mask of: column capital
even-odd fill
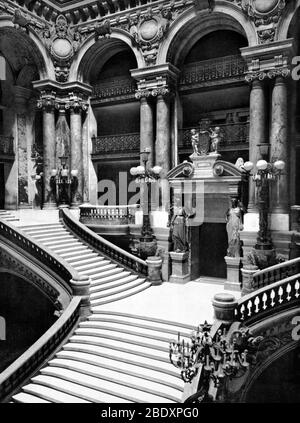
[[[81,97],[83,96],[78,95],[78,93],[70,93],[69,98],[66,102],[65,104],[65,108],[70,110],[72,114],[73,113],[79,114],[80,113],[88,110],[89,105],[88,104],[87,98]]]
[[[40,97],[37,102],[37,107],[44,110],[48,112],[54,112],[54,110],[56,106],[56,92],[54,91],[41,91],[41,93]]]

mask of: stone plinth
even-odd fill
[[[170,282],[177,283],[184,283],[190,281],[190,276],[188,262],[189,253],[187,252],[170,252],[172,271],[171,277],[170,278]]]
[[[259,270],[258,267],[253,265],[252,267],[248,266],[241,269],[242,275],[242,296],[246,295],[254,291],[255,289],[253,282],[253,277],[255,273]]]
[[[241,286],[240,281],[240,267],[241,261],[240,257],[232,257],[226,256],[224,257],[227,267],[227,279],[225,285],[225,289],[231,290],[235,290],[240,291]]]
[[[162,277],[161,273],[162,261],[160,257],[156,256],[151,256],[146,259],[146,262],[148,266],[148,281],[153,285],[160,285],[162,282]]]
[[[212,302],[214,310],[214,314],[216,319],[225,323],[232,323],[234,320],[234,315],[235,309],[237,305],[237,301],[233,295],[226,293],[220,293],[215,295]]]
[[[189,157],[193,162],[195,168],[194,173],[194,177],[199,178],[204,178],[215,177],[213,168],[215,163],[220,156],[220,154],[215,153],[211,153],[207,155],[199,155],[193,154]]]

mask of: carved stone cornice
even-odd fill
[[[261,45],[243,48],[241,50],[242,56],[246,62],[247,68],[245,79],[248,82],[252,82],[256,80],[262,81],[266,79],[272,79],[279,76],[286,78],[290,76],[291,72],[291,63],[294,52],[293,38],[282,41],[277,41],[267,46]]]
[[[282,67],[284,68],[280,68],[272,69],[268,71],[262,71],[252,72],[248,73],[245,77],[245,80],[249,83],[250,83],[256,80],[262,81],[266,79],[273,79],[280,76],[281,77],[286,78],[290,76],[291,72],[291,70],[287,67]]]

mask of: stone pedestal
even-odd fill
[[[240,291],[241,287],[240,280],[240,272],[241,258],[239,257],[232,257],[226,256],[224,257],[227,267],[227,279],[225,285],[225,289],[231,290],[235,290]]]
[[[88,276],[84,275],[79,275],[75,278],[70,280],[70,284],[72,288],[73,295],[76,296],[81,296],[80,313],[80,319],[84,319],[91,314],[90,293],[89,291],[90,287],[90,279]]]
[[[235,317],[234,315],[235,309],[237,305],[237,301],[233,295],[226,293],[220,293],[215,295],[212,302],[214,310],[214,314],[215,318],[216,319],[225,323],[229,324],[233,322]]]
[[[188,263],[189,253],[187,252],[170,252],[172,271],[171,277],[170,278],[170,282],[177,283],[184,283],[190,281],[190,276]]]
[[[218,158],[221,157],[220,154],[215,153],[211,153],[207,155],[200,155],[192,154],[190,157],[191,161],[192,160],[195,167],[194,176],[196,178],[204,178],[215,177],[213,167]]]
[[[148,281],[153,285],[160,285],[162,282],[161,272],[162,262],[161,258],[156,256],[151,256],[146,259],[146,262],[148,266]]]

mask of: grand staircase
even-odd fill
[[[143,279],[102,256],[80,241],[61,224],[54,224],[22,227],[22,230],[42,243],[66,260],[78,271],[91,277],[91,293],[92,315],[86,320],[81,322],[67,342],[45,366],[12,398],[12,402],[33,403],[132,403],[141,402],[146,403],[181,402],[184,385],[179,373],[169,361],[169,341],[177,338],[179,332],[188,341],[194,327],[179,323],[130,314],[130,311],[121,313],[105,310],[105,304],[136,294],[148,288],[150,284]]]
[[[4,210],[0,209],[0,219],[4,220],[5,221],[12,222],[19,221],[19,220],[13,212],[6,210]]]

